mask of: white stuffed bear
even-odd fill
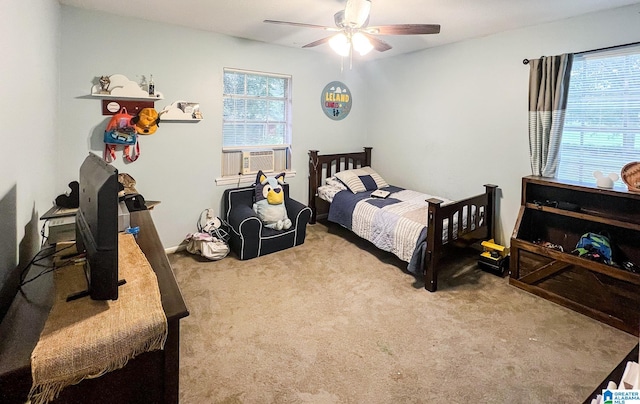
[[[290,228],[292,224],[291,220],[288,218],[286,208],[284,202],[284,191],[283,187],[285,174],[281,173],[274,177],[268,177],[261,171],[259,171],[256,179],[255,198],[255,202],[253,205],[253,209],[267,228],[278,230],[285,230]]]

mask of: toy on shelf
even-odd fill
[[[203,118],[200,110],[199,103],[182,101],[177,101],[165,107],[161,112],[163,122],[164,121],[198,121]]]
[[[94,85],[91,90],[91,95],[97,97],[118,99],[119,98],[129,98],[147,100],[159,100],[164,98],[162,93],[155,91],[154,95],[150,95],[149,92],[144,90],[137,82],[130,80],[125,76],[120,74],[116,74],[109,76],[101,76],[99,79],[99,84]]]
[[[601,171],[595,171],[593,174],[596,179],[596,183],[597,187],[602,188],[609,189],[613,189],[614,185],[614,182],[618,180],[619,176],[615,173],[611,173],[605,176]]]
[[[109,93],[108,89],[110,84],[110,80],[109,76],[102,76],[99,78],[100,90],[99,94],[109,94]]]

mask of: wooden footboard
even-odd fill
[[[425,287],[428,291],[435,292],[437,288],[438,262],[454,247],[465,247],[480,240],[493,239],[495,235],[495,220],[496,192],[497,186],[492,184],[485,184],[485,193],[442,206],[443,201],[433,198],[427,200],[428,207],[427,246],[423,267]],[[444,221],[448,221],[447,234],[443,238]],[[458,224],[456,230],[452,224],[455,220]]]
[[[428,222],[427,249],[423,265],[423,270],[425,281],[425,289],[433,292],[437,290],[438,262],[457,247],[468,246],[474,242],[494,238],[496,217],[496,185],[486,184],[484,193],[443,206],[441,200],[433,198],[428,200]],[[311,224],[328,216],[329,203],[318,197],[318,188],[324,183],[325,179],[340,171],[365,166],[371,166],[371,147],[365,147],[362,152],[319,155],[317,150],[309,150],[309,205],[312,210]],[[455,233],[453,225],[447,227],[446,242],[443,242],[443,232],[445,219],[452,224],[456,219],[458,224]]]

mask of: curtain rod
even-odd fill
[[[629,43],[620,45],[616,45],[612,46],[589,50],[585,51],[577,52],[574,53],[574,55],[578,55],[588,53],[602,51],[623,47],[629,46],[638,45],[640,44],[640,42],[632,42],[634,43]],[[526,65],[531,61],[528,59],[524,59],[523,62],[524,65]],[[541,56],[541,58],[543,57],[545,56]]]

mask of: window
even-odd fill
[[[254,151],[273,150],[274,160],[274,171],[279,172],[290,169],[291,123],[291,76],[247,71],[232,69],[224,69],[223,104],[223,176],[235,176],[242,171],[242,157],[243,151]]]
[[[557,177],[563,179],[584,182],[594,182],[593,171],[600,171],[607,175],[611,173],[619,174],[624,165],[633,161],[640,161],[640,45],[630,45],[613,49],[575,55],[571,74],[567,108],[560,150],[560,162]],[[617,183],[623,185],[620,179]]]

